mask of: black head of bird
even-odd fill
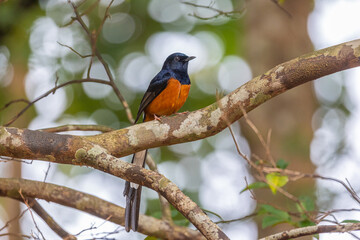
[[[190,56],[190,57],[182,53],[174,53],[167,57],[167,58],[165,61],[162,69],[170,69],[176,71],[176,70],[181,71],[187,71],[189,61],[195,58],[194,56]]]

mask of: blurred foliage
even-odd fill
[[[277,167],[281,169],[286,169],[289,164],[289,162],[287,162],[283,159],[279,159],[276,163],[276,167]]]
[[[133,19],[136,25],[134,32],[129,39],[120,43],[113,43],[108,41],[101,32],[96,45],[103,56],[114,71],[115,80],[120,90],[128,100],[134,116],[143,95],[143,91],[136,91],[123,82],[118,73],[119,67],[126,56],[135,52],[149,55],[146,45],[148,41],[154,34],[164,32],[196,34],[205,31],[213,34],[220,39],[223,48],[223,53],[217,63],[203,68],[191,75],[192,85],[189,97],[181,111],[192,111],[206,106],[216,101],[215,90],[221,90],[217,79],[212,92],[203,91],[197,82],[201,79],[211,80],[216,79],[221,62],[227,55],[235,55],[245,58],[247,50],[244,46],[246,26],[244,18],[230,19],[220,17],[216,19],[207,21],[199,20],[194,17],[181,16],[184,22],[188,21],[192,25],[187,31],[175,24],[156,21],[149,14],[148,9],[151,1],[133,0],[124,2],[110,8],[110,14],[114,16],[118,13],[128,13]],[[31,59],[33,53],[29,43],[29,38],[37,19],[44,17],[51,18],[54,23],[62,29],[67,28],[74,28],[74,34],[78,33],[77,37],[87,38],[76,22],[66,26],[71,20],[72,10],[68,3],[55,4],[54,8],[45,8],[47,4],[52,5],[47,1],[27,1],[13,0],[0,4],[0,46],[6,46],[10,53],[10,61],[15,71],[15,77],[10,85],[2,86],[0,81],[0,108],[9,101],[19,98],[27,98],[25,92],[25,79],[28,69],[39,63]],[[113,127],[114,121],[109,118],[109,114],[101,114],[93,115],[96,111],[106,109],[116,116],[115,127],[122,128],[130,124],[121,104],[112,93],[100,99],[96,99],[89,96],[81,85],[66,86],[67,105],[63,113],[56,121],[60,124],[70,119],[75,120],[80,117],[88,119],[92,118],[96,123]],[[313,224],[301,208],[291,205],[288,209],[296,209],[301,216],[299,221],[295,221],[286,211],[277,209],[269,205],[263,204],[259,206],[259,213],[262,217],[262,227],[264,228],[282,223],[288,223],[295,226],[305,226]],[[106,4],[96,4],[96,0],[88,0],[79,8],[80,12],[86,12],[85,20],[92,32],[96,32],[101,25],[106,8]],[[284,152],[307,158],[308,145],[300,130],[287,135],[287,139],[283,140],[280,146]],[[265,188],[275,194],[277,187],[287,186],[288,178],[277,173],[271,173],[266,176],[268,183],[260,182],[250,183],[247,187],[237,186],[239,191],[243,188],[241,192],[259,188]],[[61,56],[54,60],[56,72],[59,76],[59,83],[83,78],[86,73],[86,69],[75,73],[70,72],[63,67],[62,62],[68,60]],[[185,156],[193,156],[195,152],[178,153],[164,146],[160,151],[154,153],[157,164],[169,161],[179,162]],[[210,140],[204,140],[196,151],[196,156],[201,160],[216,150],[215,144],[210,144]],[[147,200],[147,207],[146,214],[159,218],[161,217],[161,211],[158,199]],[[85,168],[78,168],[74,171],[72,166],[59,166],[60,171],[70,178],[82,174],[86,174],[92,170]],[[0,113],[0,124],[6,123],[20,108],[21,104],[17,104]],[[174,223],[186,226],[190,223],[172,207]],[[33,106],[23,118],[26,127],[38,114]],[[314,200],[305,197],[299,199],[307,211],[314,211]],[[184,193],[197,203],[201,204],[198,192],[185,189]],[[285,169],[289,163],[281,159],[277,163],[278,168]],[[77,50],[76,46],[85,48],[90,43],[86,41],[73,47]],[[69,58],[81,60],[75,53],[71,53]],[[241,1],[232,0],[232,5],[236,7]],[[84,55],[92,52],[85,52],[78,50]],[[145,66],[139,65],[139,72]],[[189,8],[191,13],[197,9]],[[52,81],[55,86],[56,75]],[[148,82],[154,77],[149,75]],[[172,45],[170,41],[162,43]],[[64,15],[69,17],[64,21]],[[261,60],[262,55],[256,56]],[[286,1],[280,1],[281,5]],[[239,87],[234,84],[233,88]]]
[[[266,215],[263,217],[262,224],[262,228],[265,228],[270,226],[274,226],[281,223],[287,223],[291,222],[291,218],[288,213],[288,212],[281,210],[277,209],[270,205],[262,204],[259,209],[258,214],[261,215]]]

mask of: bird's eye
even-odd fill
[[[180,56],[179,58],[178,56],[173,59],[177,62],[180,60]]]

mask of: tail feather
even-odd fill
[[[131,228],[133,231],[137,231],[138,225],[141,194],[142,187],[140,185],[134,184],[129,183],[131,182],[126,181],[124,190],[123,194],[126,198],[125,221],[125,229],[128,233],[129,232]],[[138,165],[144,167],[147,154],[147,150],[146,150],[133,154],[132,164]]]

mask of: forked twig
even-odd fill
[[[46,97],[52,93],[53,93],[58,89],[71,84],[76,84],[88,82],[99,83],[109,85],[111,84],[107,81],[99,79],[80,79],[78,80],[74,80],[58,85],[51,89],[46,92],[38,97],[34,100],[28,103],[26,107],[25,107],[14,117],[8,122],[5,124],[4,125],[4,126],[8,126],[12,124],[14,122],[28,109],[34,104],[40,100]]]
[[[273,158],[271,154],[270,147],[266,144],[270,141],[269,138],[269,133],[268,135],[268,139],[266,143],[264,139],[255,125],[249,118],[245,110],[241,105],[240,108],[242,112],[246,122],[251,128],[257,136],[263,147],[265,149],[266,155],[272,166],[276,166],[275,160]]]

